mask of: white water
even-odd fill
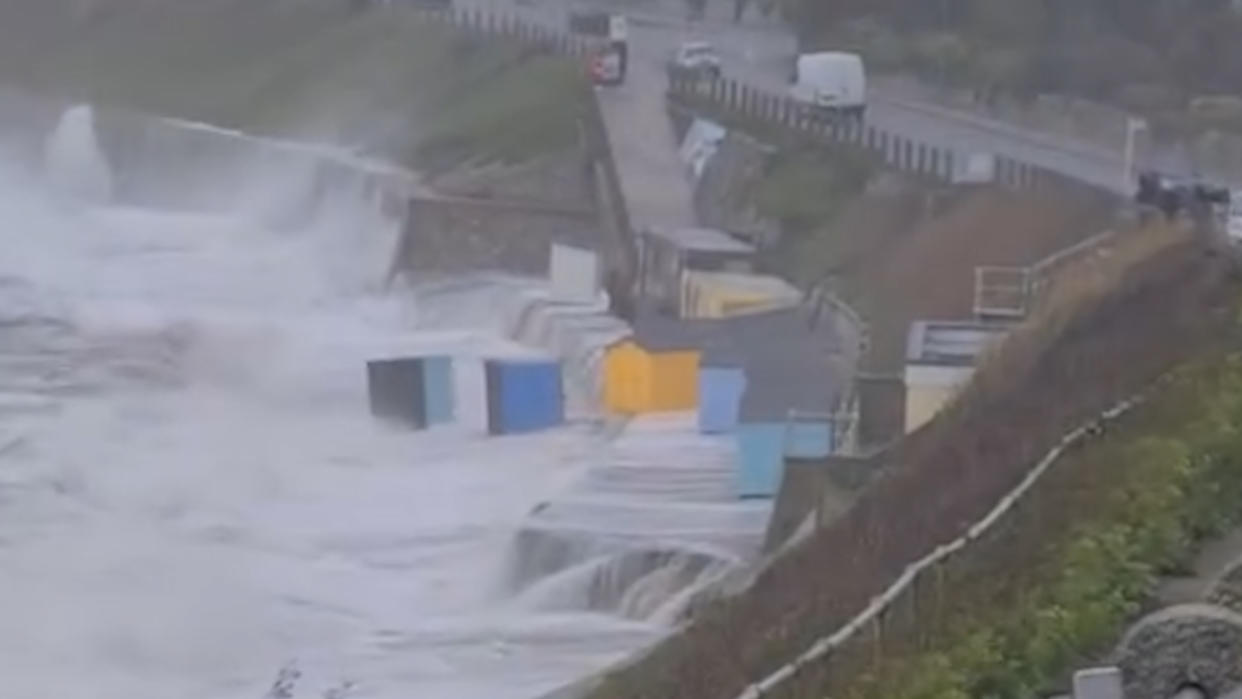
[[[242,218],[75,205],[32,179],[7,173],[0,183],[0,527],[0,670],[4,696],[16,699],[259,699],[283,665],[294,660],[304,674],[296,696],[317,697],[340,682],[357,681],[349,697],[480,699],[529,698],[598,668],[655,637],[659,628],[597,614],[524,610],[496,592],[514,531],[532,507],[577,472],[600,437],[582,426],[527,437],[496,439],[480,435],[478,415],[464,414],[462,424],[421,434],[390,431],[368,418],[363,363],[378,354],[451,351],[468,370],[471,357],[523,351],[489,331],[418,331],[412,302],[378,291],[396,230],[366,229],[332,217],[300,230],[271,231]],[[478,371],[459,371],[459,391],[478,391]],[[73,162],[75,145],[58,144],[56,163]]]
[[[631,425],[618,440],[590,420],[526,438],[485,438],[480,357],[532,352],[503,338],[513,336],[566,355],[575,415],[588,414],[599,347],[622,330],[590,309],[558,306],[531,282],[499,277],[416,295],[381,291],[398,227],[375,208],[366,181],[327,192],[321,172],[301,158],[206,193],[194,185],[202,176],[175,166],[177,149],[198,154],[227,153],[246,172],[236,137],[196,130],[191,149],[171,124],[149,121],[155,149],[126,154],[129,167],[112,169],[95,141],[89,109],[68,111],[47,146],[47,172],[33,173],[0,160],[0,536],[0,694],[20,699],[259,699],[289,662],[302,673],[293,696],[317,698],[349,681],[353,699],[529,699],[600,669],[664,634],[694,592],[755,551],[767,506],[732,501],[727,441],[697,436],[685,416]],[[456,356],[459,424],[420,433],[396,432],[369,419],[363,365],[372,357],[423,352]],[[177,213],[109,204],[97,174],[115,175],[140,201],[213,202],[214,215]],[[257,144],[269,164],[274,146]],[[337,167],[329,181],[353,176]]]
[[[109,203],[112,193],[112,174],[99,147],[94,130],[94,109],[88,105],[78,105],[66,111],[48,143],[46,157],[48,178],[56,189],[65,195],[99,204]]]

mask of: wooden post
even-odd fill
[[[888,614],[887,610],[881,612],[872,620],[872,650],[871,667],[878,667],[884,655],[883,648],[884,635],[882,626],[884,617]]]

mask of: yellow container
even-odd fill
[[[608,348],[604,361],[604,405],[610,411],[627,414],[641,414],[689,411],[697,410],[700,352],[696,350],[649,351],[628,338]]]
[[[682,300],[682,318],[725,318],[790,307],[799,304],[802,295],[796,288],[779,278],[760,275],[720,272],[691,271],[683,275]]]

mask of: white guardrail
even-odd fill
[[[1043,474],[1072,446],[1086,437],[1099,432],[1102,424],[1117,419],[1142,402],[1142,395],[1123,400],[1095,418],[1063,436],[1059,444],[1053,448],[1032,468],[1018,485],[1001,499],[987,515],[977,522],[962,536],[947,544],[941,546],[925,557],[908,566],[900,577],[849,622],[830,635],[819,639],[794,660],[778,669],[759,682],[746,688],[736,699],[761,699],[797,676],[801,669],[826,658],[874,621],[923,573],[982,536],[1012,508],[1038,481]]]

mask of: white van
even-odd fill
[[[866,104],[866,80],[862,58],[856,54],[841,52],[819,52],[799,55],[790,96],[818,113],[831,117],[844,116],[861,120],[865,114]]]

